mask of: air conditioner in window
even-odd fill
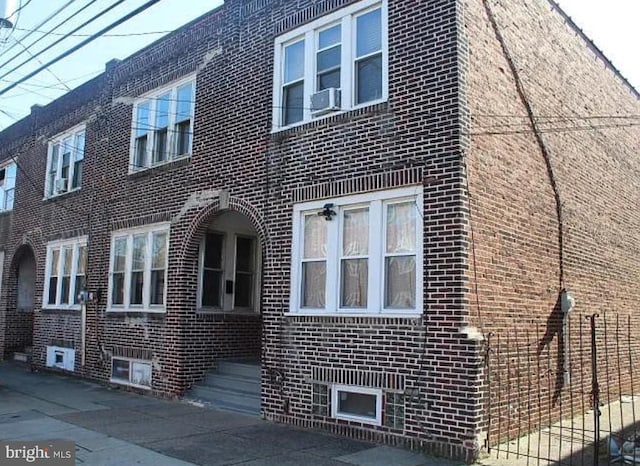
[[[58,193],[62,193],[67,191],[68,178],[60,178],[55,181],[55,192]]]
[[[311,95],[311,111],[312,115],[318,115],[333,111],[340,110],[341,102],[341,91],[337,88],[328,88]]]

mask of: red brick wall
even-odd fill
[[[590,383],[589,359],[578,354],[579,333],[588,339],[583,316],[596,312],[609,314],[609,326],[616,312],[625,320],[640,301],[639,234],[640,162],[637,157],[640,135],[637,126],[629,125],[629,116],[640,114],[638,93],[633,91],[548,1],[466,0],[464,18],[469,38],[468,101],[471,122],[467,163],[471,199],[470,216],[473,235],[470,251],[476,257],[469,271],[471,320],[497,343],[497,338],[526,350],[527,343],[544,348],[538,358],[551,358],[551,374],[533,374],[541,394],[540,406],[528,407],[525,399],[514,397],[517,408],[534,417],[541,414],[544,422],[558,415],[560,392],[568,404],[580,404],[582,396],[574,396],[582,382]],[[576,369],[583,366],[582,381],[579,374],[572,374],[572,384],[564,385],[561,380],[563,348],[559,342],[560,318],[558,300],[563,287],[573,292],[577,304],[572,316],[570,349]],[[617,369],[615,353],[610,353],[611,370],[602,365],[601,380],[610,379]],[[525,360],[511,369],[511,374],[526,373],[534,363]],[[538,139],[527,113],[527,103],[536,119]],[[499,369],[505,383],[508,373],[505,365]],[[510,416],[508,410],[502,410],[502,418]]]

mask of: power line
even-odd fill
[[[39,73],[44,69],[56,63],[98,38],[106,32],[118,26],[146,10],[153,5],[159,2],[161,0],[150,0],[144,4],[91,36],[45,64],[14,83],[5,88],[0,91],[0,95],[4,95],[5,93]]]
[[[0,76],[0,80],[23,66],[57,45],[68,37],[68,34],[62,37],[38,52],[30,58],[13,68],[9,71]],[[80,29],[93,22],[108,12],[122,3],[127,0],[118,0],[118,1],[83,23],[71,31],[71,33],[75,32]],[[70,17],[65,20],[52,29],[53,30],[62,25],[67,21],[80,13],[89,6],[98,0],[92,0],[92,1],[77,11]],[[2,68],[15,59],[21,53],[14,55],[11,59],[0,65],[0,69]],[[27,49],[47,36],[42,36],[25,48]]]
[[[64,5],[46,18],[42,22],[38,24],[35,28],[40,28],[56,16],[73,3],[74,0],[70,0]],[[6,54],[18,44],[15,43],[6,49],[0,53],[0,57]],[[24,40],[32,34],[30,31],[29,33],[23,36],[21,40]]]
[[[64,83],[50,68],[46,68],[46,72],[47,70],[58,82],[60,84],[65,87],[66,90],[69,91],[72,89]],[[28,49],[28,47],[26,47],[21,43],[19,39],[15,39],[16,42],[20,44],[23,48],[25,52],[26,52],[41,65],[42,65],[42,61],[34,55]]]
[[[114,37],[112,38],[139,36],[154,35],[167,34],[175,31],[172,30],[166,30],[164,31],[153,31],[133,33],[109,34],[105,34],[101,37]],[[43,31],[35,29],[16,28],[16,30],[23,31],[27,31],[40,33],[50,35],[57,36],[61,36],[66,34],[62,33],[59,33]],[[70,34],[69,37],[88,37],[92,34]]]

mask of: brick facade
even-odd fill
[[[624,249],[632,251],[631,236],[625,236],[635,203],[634,179],[624,173],[638,140],[635,128],[619,129],[625,137],[596,132],[601,149],[613,138],[611,149],[595,154],[594,144],[569,133],[544,137],[556,158],[551,163],[565,212],[564,225],[574,226],[564,239],[564,286],[559,283],[557,202],[538,143],[529,133],[485,135],[496,116],[526,114],[501,47],[481,0],[388,1],[389,80],[387,101],[319,119],[291,129],[272,132],[274,47],[276,36],[355,2],[351,0],[228,0],[222,6],[127,59],[108,63],[105,73],[0,133],[0,160],[18,157],[20,165],[14,213],[3,244],[6,271],[14,270],[19,249],[32,251],[36,264],[33,328],[34,365],[44,366],[47,345],[67,346],[82,352],[81,312],[42,310],[46,243],[61,238],[88,236],[87,288],[99,297],[86,306],[85,364],[76,356],[76,374],[108,383],[112,356],[153,361],[153,393],[164,397],[181,395],[220,359],[260,357],[262,364],[262,414],[266,418],[355,437],[415,447],[471,461],[478,454],[486,427],[482,336],[470,324],[484,331],[505,328],[523,314],[544,318],[554,309],[560,286],[571,287],[589,309],[614,292],[617,306],[635,303],[633,258],[616,247],[606,250],[620,267],[615,278],[591,254],[600,238],[629,238]],[[424,313],[414,318],[381,316],[306,316],[289,313],[293,205],[298,203],[411,185],[423,192]],[[506,37],[516,57],[531,67],[523,78],[537,114],[639,114],[636,96],[608,69],[596,68],[588,45],[542,0],[529,8],[493,1],[498,22],[512,20],[548,28]],[[262,252],[260,314],[210,314],[197,310],[199,247],[205,232],[215,219],[229,210],[242,214],[254,228]],[[166,313],[107,312],[111,232],[160,222],[170,222]],[[191,157],[132,174],[129,169],[133,102],[138,96],[191,74],[196,76],[195,130]],[[87,123],[84,177],[80,191],[43,201],[48,139],[82,122]],[[328,387],[337,383],[380,389],[384,399],[382,426],[332,418]],[[556,63],[526,61],[532,37],[551,41],[556,34],[567,50],[550,52],[554,57],[579,56],[573,69],[561,70]],[[1,295],[0,340],[5,352],[11,350],[10,329],[19,323],[11,311],[17,283],[6,272]],[[612,193],[624,193],[611,230],[587,222],[613,202]],[[590,81],[564,86],[568,72]],[[578,154],[592,154],[587,164]],[[597,172],[602,163],[612,170]],[[543,21],[527,22],[531,14]]]

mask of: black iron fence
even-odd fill
[[[515,327],[508,331],[495,331],[487,336],[486,368],[488,385],[487,396],[487,448],[491,457],[509,460],[508,465],[567,465],[640,464],[640,324],[630,316],[608,314],[572,315],[565,320],[561,319]]]

